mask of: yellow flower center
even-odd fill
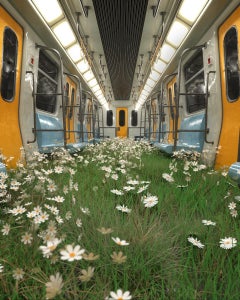
[[[70,252],[69,255],[71,258],[75,257],[77,255],[73,252]]]

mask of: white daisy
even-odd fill
[[[112,240],[117,244],[121,246],[126,246],[130,244],[124,240],[120,240],[120,238],[118,237],[115,238],[113,237],[112,236]]]
[[[216,225],[216,223],[209,220],[202,220],[202,223],[207,226],[211,225],[214,226]]]
[[[55,298],[55,296],[60,294],[63,286],[63,281],[62,276],[58,273],[57,272],[55,276],[53,275],[50,276],[50,281],[45,284],[46,288],[46,299],[51,299]]]
[[[236,246],[237,244],[237,240],[234,238],[230,237],[226,237],[222,239],[220,239],[220,247],[224,249],[230,249]]]
[[[23,236],[22,234],[21,241],[22,242],[25,244],[31,244],[33,239],[33,237],[31,233],[26,232]]]
[[[17,280],[23,279],[25,273],[22,268],[16,268],[13,272],[13,278]]]
[[[9,224],[5,223],[7,224],[3,225],[3,227],[1,231],[3,235],[8,235],[11,228]]]
[[[148,194],[147,196],[143,196],[141,199],[141,200],[145,206],[146,207],[151,207],[155,206],[158,202],[158,198],[159,197],[155,196]]]
[[[188,241],[193,244],[193,245],[198,247],[199,248],[204,248],[205,244],[204,246],[200,241],[195,238],[191,237],[188,237]]]
[[[121,190],[113,189],[110,191],[114,194],[119,195],[123,195],[124,194]]]
[[[82,259],[82,255],[85,251],[85,249],[80,249],[82,248],[78,245],[77,244],[74,248],[72,245],[66,245],[65,248],[65,250],[61,250],[60,252],[62,261],[63,260],[73,261],[76,260],[80,260]]]
[[[128,206],[121,205],[117,205],[116,208],[117,210],[127,213],[131,213],[132,210],[127,207]]]
[[[128,300],[132,299],[132,296],[131,296],[129,291],[124,292],[120,289],[118,289],[116,293],[112,291],[110,293],[111,298],[108,299],[111,300]]]

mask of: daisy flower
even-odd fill
[[[76,221],[77,228],[78,227],[82,227],[82,223],[81,219],[78,218]]]
[[[102,228],[97,228],[98,231],[104,235],[109,234],[113,232],[114,231],[110,228],[100,227]]]
[[[113,189],[110,191],[114,194],[119,195],[123,195],[124,194],[121,190]]]
[[[222,239],[220,239],[220,247],[224,249],[230,249],[236,246],[237,244],[237,240],[234,238],[230,237],[226,237]]]
[[[114,263],[121,264],[125,262],[126,262],[127,256],[123,256],[123,253],[121,251],[117,253],[116,254],[115,250],[111,256],[112,259]]]
[[[13,272],[13,278],[17,280],[19,280],[23,279],[25,273],[22,268],[16,268]]]
[[[128,191],[134,190],[136,188],[133,186],[125,186],[124,185],[123,190]]]
[[[44,257],[49,258],[52,254],[53,251],[57,248],[58,244],[60,244],[62,240],[57,238],[55,238],[49,241],[47,241],[47,245],[40,246],[39,248],[42,252]]]
[[[198,240],[192,237],[188,237],[188,241],[193,244],[193,245],[199,247],[197,248],[202,248],[206,245],[204,245]]]
[[[232,210],[236,208],[236,203],[234,202],[230,202],[228,206],[229,209]]]
[[[7,224],[3,225],[3,227],[1,231],[3,235],[8,235],[11,228],[9,224],[5,223]]]
[[[129,291],[124,292],[120,289],[118,289],[116,293],[112,291],[110,292],[110,296],[112,296],[108,299],[111,300],[127,300],[132,299],[132,296],[131,296]]]
[[[82,255],[84,260],[91,261],[97,260],[99,257],[99,255],[94,255],[94,253],[90,252],[89,254],[83,253],[83,255]]]
[[[115,238],[113,237],[112,236],[112,240],[117,244],[121,246],[126,246],[130,244],[124,240],[120,240],[120,238],[118,237]]]
[[[202,220],[202,223],[207,226],[211,226],[209,225],[215,226],[216,224],[217,223],[210,221],[212,220]]]
[[[163,178],[167,181],[171,183],[172,182],[174,182],[174,179],[170,174],[164,173],[162,174],[162,178]]]
[[[89,266],[87,270],[83,269],[82,271],[81,269],[81,276],[80,274],[78,278],[83,282],[86,282],[90,281],[94,274],[94,268],[90,266]]]
[[[33,239],[33,238],[32,234],[31,234],[27,232],[23,235],[22,234],[21,242],[22,242],[26,245],[27,244],[31,244]]]
[[[9,212],[16,216],[16,215],[23,214],[26,210],[26,208],[22,206],[17,206],[16,208],[9,210]]]
[[[46,299],[53,299],[53,298],[61,293],[61,290],[63,286],[63,281],[62,276],[58,273],[55,274],[57,275],[51,275],[50,277],[50,281],[45,284],[46,288]]]
[[[231,216],[236,218],[238,215],[238,214],[237,210],[233,209],[231,209],[230,212]]]
[[[132,210],[128,208],[129,207],[122,205],[123,206],[119,205],[118,205],[117,204],[116,209],[122,212],[129,213],[131,213]]]
[[[80,249],[82,248],[78,245],[77,244],[74,248],[72,245],[66,245],[65,248],[65,250],[61,250],[60,252],[62,261],[63,260],[66,260],[71,262],[72,261],[76,260],[80,260],[82,259],[82,255],[85,251],[85,249]]]
[[[148,194],[147,196],[143,196],[141,199],[141,200],[145,206],[146,207],[151,207],[155,206],[158,202],[158,198],[159,197],[155,196]]]

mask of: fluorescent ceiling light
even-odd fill
[[[156,60],[153,66],[153,69],[160,73],[162,73],[166,66],[166,63],[159,59],[157,60]]]
[[[94,78],[88,82],[88,84],[90,87],[91,88],[98,84],[96,79]]]
[[[100,86],[98,84],[96,85],[92,88],[92,91],[95,93],[100,90]]]
[[[83,75],[83,76],[86,81],[90,81],[91,79],[95,78],[93,73],[92,70],[90,70],[86,71]]]
[[[143,96],[147,97],[149,95],[149,91],[148,93],[144,88],[141,93],[141,96],[139,97]]]
[[[152,91],[152,87],[149,86],[145,84],[144,89],[146,91],[149,93]]]
[[[209,0],[199,0],[195,1],[191,0],[184,0],[184,1],[180,7],[178,14],[180,16],[191,24],[196,21],[196,20],[202,11],[208,1]]]
[[[40,13],[47,23],[51,23],[56,20],[63,16],[63,12],[57,0],[32,0],[32,1]]]
[[[171,46],[165,43],[164,43],[160,51],[160,58],[167,62],[169,62],[173,56],[175,52],[175,49]]]
[[[158,81],[160,79],[161,75],[161,74],[154,70],[151,70],[150,75],[149,73],[149,78],[155,81]]]
[[[96,97],[100,97],[98,96],[103,95],[101,90],[99,89],[98,91],[94,93]]]
[[[73,43],[75,40],[76,39],[74,34],[72,30],[70,25],[67,20],[65,20],[55,25],[57,26],[52,27],[52,29],[58,39],[63,46],[64,47],[66,47]]]
[[[79,44],[74,44],[74,45],[68,48],[67,51],[70,57],[73,61],[75,63],[84,57],[84,55]]]
[[[177,48],[181,44],[183,40],[186,36],[189,30],[189,27],[182,22],[177,20],[175,20],[171,26],[167,36],[166,39],[167,42],[171,44],[175,47]]]
[[[152,88],[153,88],[156,83],[155,81],[150,78],[148,78],[148,81],[147,79],[146,84]]]
[[[90,67],[86,59],[84,59],[80,61],[77,65],[78,68],[81,73],[83,73],[87,71]]]

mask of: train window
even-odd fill
[[[119,113],[119,126],[122,126],[120,127],[125,126],[125,111],[124,110],[120,110]]]
[[[226,83],[227,97],[229,102],[232,102],[237,100],[239,96],[239,88],[240,82],[238,64],[238,48],[237,31],[235,27],[231,27],[233,28],[229,29],[224,38],[225,63],[225,73]]]
[[[37,88],[36,103],[37,108],[54,114],[56,107],[57,95],[56,97],[57,89],[57,84],[58,70],[56,65],[46,56],[42,50],[40,50],[39,57],[39,63]]]
[[[17,60],[18,42],[16,34],[9,28],[7,26],[4,31],[3,44],[4,45],[3,54],[2,70],[1,79],[1,95],[4,100],[8,101],[12,101],[15,93],[16,71]]]
[[[113,124],[113,111],[112,110],[108,110],[107,113],[107,126],[112,126]]]
[[[203,55],[202,51],[198,51],[196,55],[187,62],[184,67],[185,83],[185,87],[186,93],[189,95],[186,95],[187,111],[188,113],[192,113],[203,109],[206,107],[205,94],[204,70],[203,65]]]
[[[131,115],[131,126],[137,126],[138,120],[138,114],[136,110],[132,110]]]

